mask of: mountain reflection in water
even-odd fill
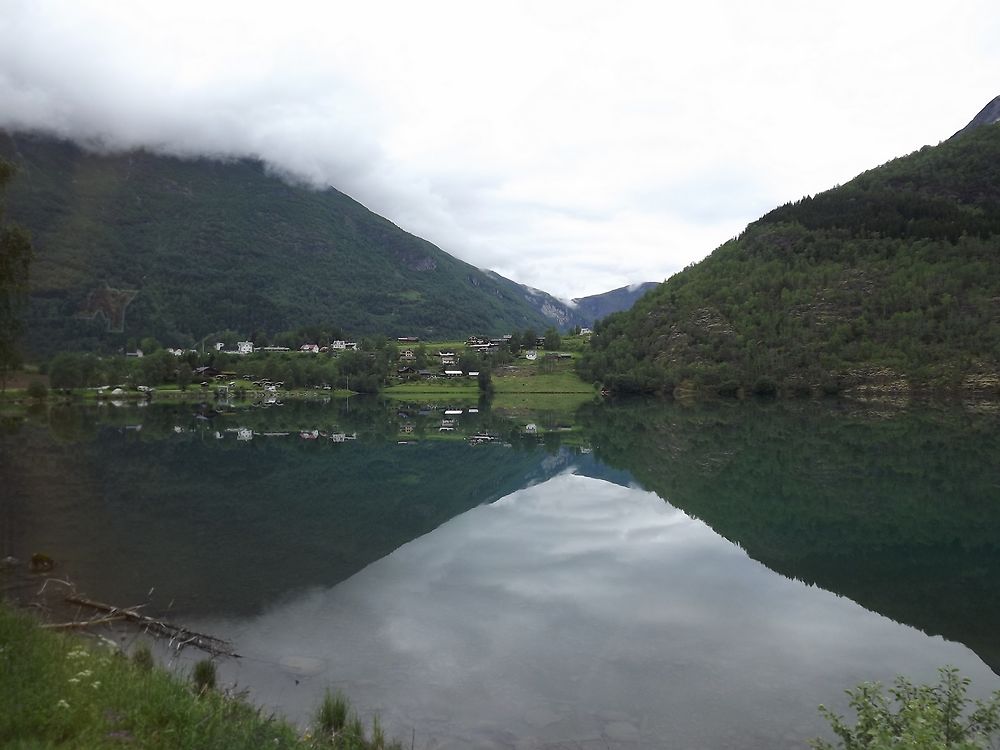
[[[587,405],[572,412],[499,414],[484,404],[455,418],[455,430],[439,432],[444,408],[356,399],[259,409],[164,406],[129,408],[54,406],[0,421],[0,557],[45,552],[90,596],[119,604],[139,603],[155,587],[150,610],[235,640],[247,658],[221,665],[224,676],[250,688],[257,700],[304,720],[329,684],[343,687],[366,717],[377,710],[404,744],[413,731],[420,747],[636,747],[799,747],[824,728],[815,705],[843,706],[842,690],[864,679],[934,679],[936,667],[954,663],[982,694],[1000,686],[990,669],[1000,660],[1000,415],[953,406],[871,407],[843,402],[681,404],[650,401]]]
[[[655,494],[565,473],[457,517],[331,589],[312,591],[250,620],[206,620],[198,626],[233,637],[247,659],[225,665],[226,677],[252,687],[256,698],[303,718],[330,684],[343,687],[365,711],[378,710],[390,730],[402,738],[415,731],[419,747],[559,746],[586,747],[796,747],[823,729],[815,706],[837,700],[838,687],[904,672],[918,679],[933,679],[938,665],[954,664],[981,686],[993,683],[991,673],[969,649],[894,623],[832,593],[775,575],[704,525],[666,504]]]

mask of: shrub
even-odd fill
[[[34,400],[44,400],[48,394],[48,388],[41,380],[34,380],[27,386],[27,395]]]
[[[348,710],[348,703],[344,695],[339,690],[333,695],[328,689],[316,713],[315,722],[317,734],[332,735],[342,731],[347,722]]]
[[[728,380],[717,386],[717,394],[724,397],[734,398],[738,396],[739,394],[740,385],[736,381]]]
[[[196,662],[192,675],[192,680],[196,688],[199,693],[204,693],[215,688],[217,679],[217,672],[215,664],[210,659],[204,659]]]
[[[142,671],[150,671],[154,664],[153,656],[150,647],[146,644],[140,644],[131,655],[132,662],[136,667]]]
[[[941,668],[938,685],[915,685],[902,677],[897,678],[887,698],[880,683],[863,683],[846,693],[850,696],[850,705],[857,714],[857,724],[849,727],[842,717],[821,706],[819,710],[830,723],[838,742],[837,746],[819,738],[809,743],[816,750],[833,750],[838,747],[848,750],[889,750],[893,748],[953,748],[967,750],[990,747],[994,739],[1000,738],[1000,690],[988,702],[972,701],[966,696],[969,679],[960,677],[957,668]]]
[[[832,379],[825,379],[821,385],[821,390],[824,395],[831,396],[837,395],[843,389],[839,381]]]
[[[776,382],[770,378],[766,377],[760,377],[755,382],[752,389],[753,394],[759,396],[776,396],[778,389]]]

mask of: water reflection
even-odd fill
[[[969,645],[1000,674],[1000,448],[1000,419],[995,412],[979,413],[960,408],[928,405],[904,409],[844,403],[713,404],[690,408],[675,404],[654,409],[641,401],[610,409],[585,409],[579,415],[600,459],[628,470],[639,482],[742,546],[753,557],[779,573],[820,585],[895,619]]]
[[[488,414],[462,417],[462,430],[439,436],[434,426],[442,417],[432,409],[406,419],[421,426],[405,445],[398,444],[398,412],[371,400],[360,404],[291,404],[285,408],[222,414],[189,407],[149,407],[143,410],[53,408],[47,431],[29,424],[3,442],[0,460],[5,496],[0,508],[0,553],[25,560],[38,550],[58,559],[61,568],[91,596],[117,603],[139,603],[154,589],[154,607],[173,609],[175,618],[195,614],[249,614],[309,586],[332,585],[457,514],[557,472],[567,464],[569,451],[547,452],[537,439],[473,446],[466,437],[483,431],[502,432]],[[426,427],[433,439],[421,440]]]
[[[501,414],[482,403],[473,411],[367,400],[248,409],[181,406],[39,408],[0,423],[0,556],[47,552],[88,594],[117,603],[137,603],[155,586],[154,609],[221,635],[235,635],[252,657],[224,667],[265,701],[301,719],[329,683],[343,686],[367,713],[378,709],[401,739],[415,729],[420,746],[774,746],[797,744],[822,728],[814,708],[858,680],[906,675],[931,680],[938,665],[957,664],[984,690],[998,685],[976,654],[996,669],[1000,660],[1000,417],[956,408],[866,409],[837,403],[684,405],[649,402],[586,406],[575,414]]]
[[[200,622],[203,629],[232,635],[248,659],[227,666],[229,678],[251,686],[257,698],[302,718],[329,684],[343,686],[365,712],[378,710],[397,737],[416,733],[418,747],[802,747],[804,739],[822,730],[815,705],[837,699],[835,687],[903,672],[920,679],[932,679],[940,664],[956,664],[982,688],[996,682],[980,660],[966,648],[894,623],[832,593],[775,575],[707,527],[666,504],[655,494],[580,476],[565,474],[469,511],[403,547],[332,589],[312,591],[256,618]]]

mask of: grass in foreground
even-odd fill
[[[326,694],[311,731],[302,736],[287,722],[271,717],[239,698],[228,696],[206,686],[209,667],[199,667],[200,690],[152,664],[147,652],[139,651],[133,660],[102,645],[92,645],[84,639],[45,631],[31,618],[0,603],[0,746],[7,748],[109,748],[122,746],[187,750],[256,750],[260,748],[372,750],[398,747],[398,743],[388,744],[377,720],[369,736],[343,696]]]

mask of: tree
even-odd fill
[[[479,389],[482,394],[489,395],[493,393],[494,389],[492,378],[491,368],[487,365],[480,370],[477,380]]]
[[[63,352],[57,355],[50,363],[48,368],[51,387],[56,388],[76,388],[90,386],[97,375],[97,359],[92,355]]]
[[[148,355],[160,350],[161,346],[159,342],[155,337],[148,336],[141,339],[139,343],[139,348],[143,353],[144,355]]]
[[[0,392],[5,391],[8,373],[20,364],[19,342],[25,328],[23,314],[27,300],[29,272],[33,251],[28,233],[18,226],[5,224],[3,205],[0,201]],[[0,194],[4,191],[16,171],[13,165],[0,158]]]
[[[849,727],[842,717],[820,705],[820,711],[829,722],[838,740],[837,746],[819,738],[810,743],[815,750],[833,750],[839,746],[847,750],[888,750],[910,748],[973,750],[992,746],[992,741],[1000,736],[1000,690],[990,700],[973,702],[966,695],[970,680],[960,677],[957,668],[941,668],[938,685],[916,685],[898,676],[888,699],[879,683],[863,683],[853,690],[847,690],[851,706],[857,714],[857,724]]]
[[[419,370],[427,368],[427,353],[425,345],[422,343],[418,345],[415,351],[415,360],[414,365]]]
[[[27,386],[27,393],[30,398],[37,401],[45,400],[48,395],[48,389],[44,382],[40,380],[34,380]]]
[[[555,351],[561,348],[561,337],[557,330],[553,327],[551,327],[545,332],[544,339],[544,348],[548,351]]]

